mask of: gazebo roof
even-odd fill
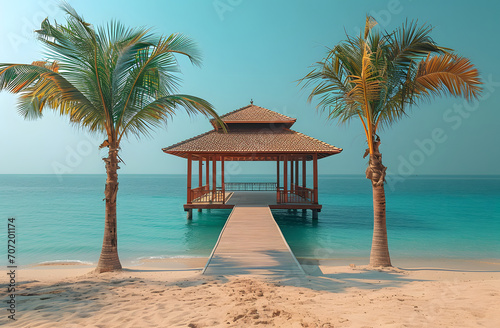
[[[222,121],[227,124],[235,124],[258,123],[280,123],[285,124],[286,127],[291,127],[295,123],[296,119],[287,116],[265,108],[257,106],[252,104],[249,105],[220,116]],[[220,128],[215,119],[211,119],[210,122],[216,129]]]
[[[204,158],[208,155],[223,155],[226,160],[277,160],[279,155],[289,155],[295,159],[312,160],[315,153],[321,158],[340,153],[342,149],[290,129],[288,128],[297,120],[278,113],[252,104],[221,116],[222,120],[226,123],[228,132],[224,132],[211,120],[214,126],[213,130],[162,149],[166,153],[186,158],[190,154],[197,158]]]

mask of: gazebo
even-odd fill
[[[213,130],[165,148],[163,152],[187,159],[187,201],[183,209],[188,212],[188,219],[192,218],[192,209],[231,209],[237,204],[243,203],[250,204],[252,200],[262,205],[267,205],[272,209],[312,210],[313,219],[317,219],[317,214],[323,206],[318,203],[318,159],[341,153],[342,149],[290,129],[297,119],[255,105],[251,104],[221,116],[222,121],[226,124],[226,133],[215,119],[210,120]],[[276,161],[276,182],[225,182],[225,164],[229,161]],[[313,174],[312,186],[307,187],[306,170],[306,162],[312,162]],[[192,179],[194,161],[198,165],[198,186],[194,187]],[[217,179],[217,167],[220,167],[220,179]]]

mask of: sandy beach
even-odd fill
[[[238,327],[260,326],[281,327],[500,327],[500,316],[498,306],[500,299],[500,263],[496,261],[400,261],[398,268],[379,270],[360,265],[339,265],[338,261],[301,260],[307,275],[302,277],[250,276],[212,276],[200,275],[206,258],[146,261],[140,266],[128,267],[117,273],[94,274],[92,265],[58,264],[19,268],[17,278],[17,294],[16,321],[8,320],[5,314],[0,318],[0,324],[15,327]]]

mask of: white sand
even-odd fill
[[[4,311],[0,319],[0,324],[15,327],[121,327],[246,327],[255,326],[290,327],[500,327],[500,264],[492,262],[479,265],[457,260],[442,269],[421,266],[425,262],[419,262],[419,267],[387,270],[368,270],[362,267],[334,266],[327,262],[316,266],[313,261],[303,267],[310,275],[304,278],[292,277],[258,277],[254,276],[214,277],[199,275],[206,259],[184,259],[172,261],[152,261],[138,267],[130,267],[119,273],[93,274],[91,266],[73,265],[54,265],[20,269],[18,273],[18,282],[16,322],[11,322]],[[2,294],[7,290],[2,285]]]

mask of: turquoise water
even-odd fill
[[[405,179],[393,188],[386,187],[388,229],[390,250],[392,258],[467,258],[500,259],[500,176],[461,177],[423,176]],[[51,261],[75,260],[96,263],[99,257],[104,225],[104,209],[103,194],[105,175],[70,175],[59,178],[49,175],[0,175],[0,218],[5,222],[0,229],[1,244],[6,246],[7,217],[16,218],[17,254],[18,265]],[[161,257],[208,257],[230,210],[218,210],[194,212],[192,222],[187,222],[183,206],[186,196],[186,177],[182,175],[120,175],[119,180],[118,206],[119,254],[125,264],[136,263],[140,258]],[[369,257],[372,229],[371,185],[369,181],[360,176],[320,176],[320,199],[323,209],[316,223],[311,220],[309,212],[305,218],[301,212],[272,211],[293,251],[298,257],[335,258]],[[274,176],[241,176],[238,181],[274,181]],[[2,263],[6,263],[6,256],[2,256]]]

